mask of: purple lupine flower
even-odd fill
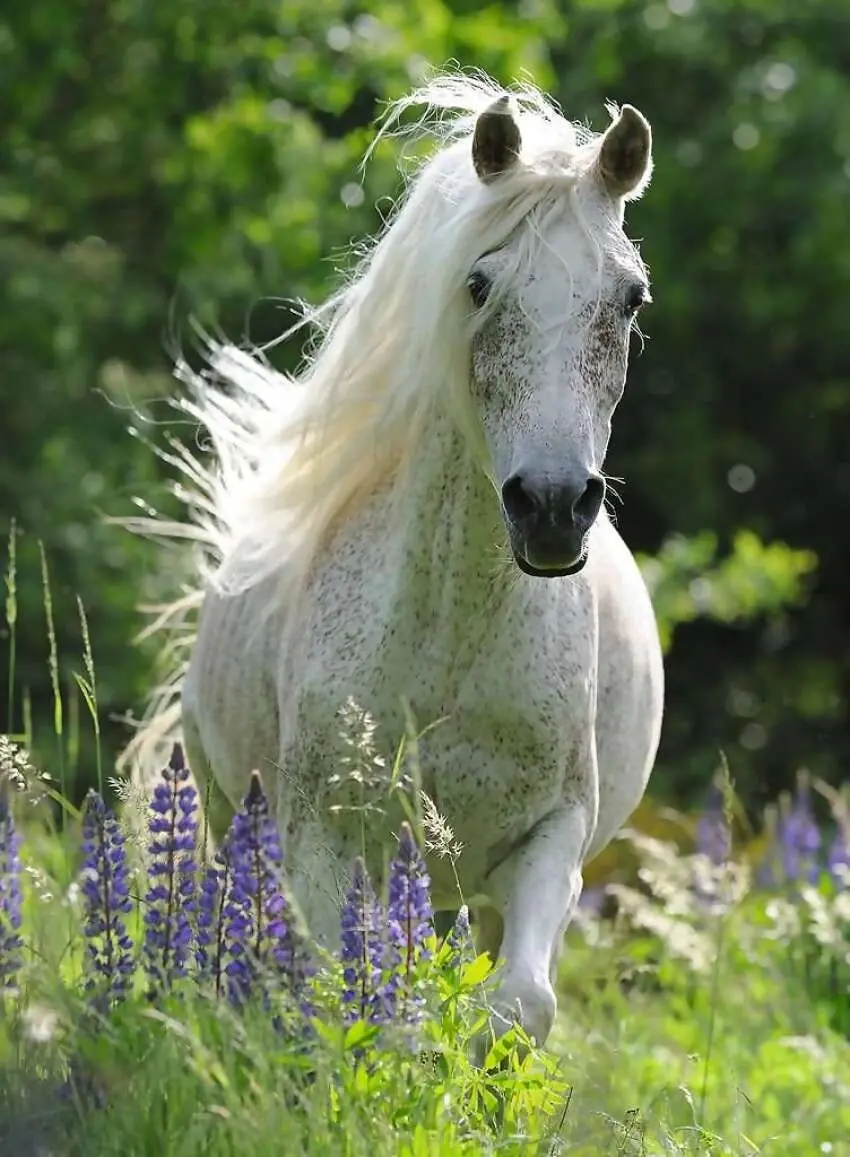
[[[150,804],[151,817],[148,824],[150,863],[148,871],[149,887],[145,896],[145,913],[144,961],[146,970],[154,988],[168,987],[174,979],[184,976],[192,940],[191,919],[196,907],[196,856],[198,832],[198,802],[196,789],[188,784],[189,774],[180,744],[175,744],[167,768],[163,771],[161,783],[156,784]]]
[[[450,953],[449,962],[454,968],[458,968],[464,963],[474,958],[475,954],[475,946],[471,931],[468,905],[464,904],[459,910],[454,923],[446,939]]]
[[[84,856],[81,883],[85,917],[84,930],[86,941],[85,990],[94,995],[94,1005],[103,1011],[126,994],[134,968],[133,945],[124,917],[132,908],[129,891],[129,875],[124,836],[116,816],[108,809],[99,793],[91,789],[88,796],[82,831],[82,849]]]
[[[589,914],[593,916],[600,916],[607,897],[607,890],[606,885],[596,885],[598,886],[583,887],[578,903],[578,910]]]
[[[201,880],[198,896],[197,936],[195,954],[198,980],[210,979],[214,986],[216,995],[220,995],[227,958],[228,948],[225,930],[225,897],[230,887],[230,869],[224,851],[217,851],[213,863],[205,868]]]
[[[22,964],[21,951],[24,944],[20,934],[22,919],[22,899],[20,850],[21,840],[15,826],[11,810],[0,785],[0,990],[13,987]]]
[[[850,835],[845,825],[840,824],[827,852],[827,868],[836,883],[845,887],[850,879]]]
[[[379,998],[379,989],[383,970],[385,945],[382,934],[382,913],[362,857],[355,861],[351,885],[341,912],[341,957],[344,983],[342,998],[344,1024],[351,1024],[361,1019],[376,1022],[381,1021],[383,1008]]]
[[[387,915],[387,964],[392,972],[382,991],[382,998],[388,1014],[395,1013],[401,1020],[412,1023],[419,1019],[420,1003],[413,995],[414,970],[418,962],[428,955],[424,943],[433,931],[429,886],[430,881],[424,861],[415,842],[410,825],[406,821],[400,828],[396,856],[390,864]]]
[[[238,1005],[247,997],[260,971],[283,980],[294,990],[302,988],[308,970],[287,917],[287,904],[280,885],[283,857],[277,828],[270,814],[260,775],[255,771],[241,811],[234,816],[227,840],[227,853],[231,868],[231,883],[223,907],[224,929],[230,955],[226,968],[229,997]]]
[[[448,943],[454,952],[459,953],[463,951],[471,940],[470,920],[468,907],[465,903],[459,910],[454,923],[448,935]]]
[[[780,819],[778,834],[786,880],[793,881],[802,878],[812,882],[816,881],[820,873],[816,857],[821,845],[821,834],[813,813],[808,775],[801,771],[798,775],[797,790],[791,806],[787,804],[787,796],[783,798],[783,813]]]
[[[712,784],[707,805],[697,824],[696,843],[698,852],[706,857],[714,864],[720,866],[727,861],[731,848],[731,837],[724,809],[724,799],[723,792],[717,784]]]

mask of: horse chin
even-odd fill
[[[543,578],[560,578],[577,574],[583,569],[587,561],[587,551],[585,547],[578,558],[567,566],[541,568],[534,567],[518,552],[514,553],[514,558],[517,565],[522,572],[530,577]]]

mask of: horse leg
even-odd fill
[[[339,949],[341,934],[340,921],[341,911],[349,885],[355,852],[333,838],[318,821],[303,821],[299,824],[290,822],[288,829],[289,834],[284,850],[290,894],[311,939],[327,950],[334,952]]]
[[[564,920],[555,939],[550,964],[549,974],[552,987],[556,990],[561,957],[562,959],[566,933],[574,910],[578,903],[578,898],[571,910]],[[580,899],[581,889],[578,895]]]
[[[232,818],[234,809],[217,785],[192,714],[184,710],[181,722],[183,743],[191,776],[198,794],[200,824],[206,855],[211,856],[224,838]]]
[[[475,908],[475,936],[476,950],[479,955],[487,953],[494,967],[499,957],[504,929],[504,925],[501,914],[496,908],[490,907]]]
[[[551,1029],[558,1006],[551,978],[561,939],[578,902],[582,887],[581,867],[595,817],[585,805],[564,806],[541,821],[529,836],[492,872],[487,882],[487,892],[503,917],[504,929],[500,952],[504,962],[494,1000],[494,1031],[500,1036],[517,1017],[528,1035],[542,1046]]]

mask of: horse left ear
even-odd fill
[[[601,180],[614,198],[631,199],[638,197],[648,185],[652,170],[652,136],[650,124],[642,114],[632,106],[627,104],[622,106],[618,115],[603,136],[598,155],[598,168]]]
[[[512,112],[510,98],[506,93],[494,102],[477,117],[472,144],[472,158],[476,173],[482,182],[488,183],[509,170],[517,163],[521,147],[521,133]]]

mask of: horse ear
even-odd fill
[[[633,106],[626,104],[604,134],[598,156],[598,168],[602,181],[612,196],[616,198],[632,199],[639,196],[648,184],[652,170],[652,136],[650,124],[642,114]]]
[[[487,183],[511,169],[517,162],[521,146],[521,133],[512,112],[510,98],[506,93],[494,102],[477,117],[472,144],[472,158],[476,173],[482,182]]]

